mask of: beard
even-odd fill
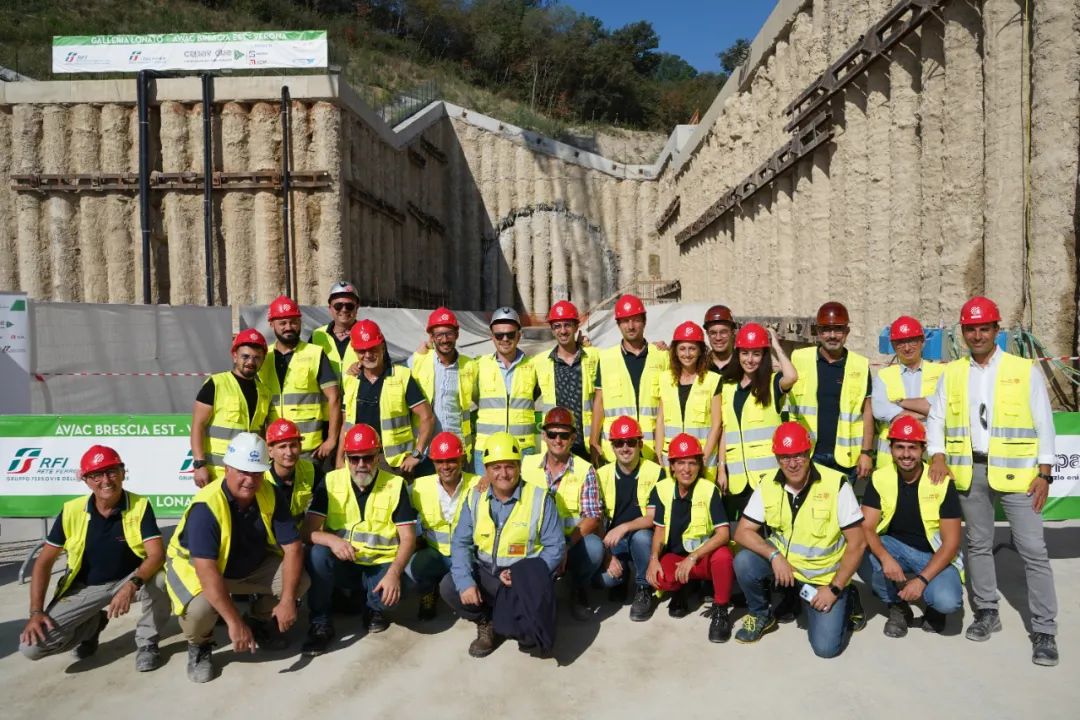
[[[373,471],[369,472],[356,470],[352,472],[353,481],[362,488],[367,488],[373,481],[375,477],[375,472]]]

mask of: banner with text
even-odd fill
[[[125,488],[148,497],[159,517],[180,517],[195,491],[189,439],[191,416],[179,415],[102,415],[68,416],[18,415],[0,416],[0,517],[43,517],[56,515],[66,499],[90,493],[78,476],[79,462],[84,452],[96,442],[118,450],[126,468]]]
[[[328,63],[326,31],[270,31],[262,32],[189,33],[144,35],[76,36],[54,36],[52,47],[53,73],[76,73],[137,72],[141,70],[174,70],[198,72],[213,70],[253,70],[273,68],[325,68]]]
[[[1055,455],[1055,462],[1051,471],[1055,479],[1051,486],[1048,500],[1043,512],[1044,518],[1051,519],[1073,519],[1080,518],[1080,413],[1054,413],[1054,420],[1056,432]]]

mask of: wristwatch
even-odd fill
[[[834,584],[830,583],[828,586],[829,589],[835,596],[839,597],[842,593],[842,589],[838,587]]]
[[[868,456],[872,460],[876,458],[876,454],[877,454],[876,450],[870,449],[861,449],[860,454]]]
[[[1044,479],[1048,484],[1052,484],[1054,480],[1053,474],[1039,472],[1037,477]]]
[[[144,585],[143,579],[135,575],[133,575],[129,578],[129,582],[135,586],[137,590],[141,590]]]
[[[208,461],[204,459],[195,459],[192,463],[193,469],[200,469],[204,467],[208,464]]]
[[[409,455],[418,461],[422,461],[426,458],[426,453],[420,449],[416,449]]]

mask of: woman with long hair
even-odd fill
[[[724,431],[720,450],[725,462],[718,473],[717,482],[724,492],[725,505],[730,521],[738,519],[751,494],[761,481],[776,472],[778,467],[771,449],[771,441],[776,428],[780,425],[784,396],[798,378],[796,370],[783,350],[775,333],[755,323],[747,323],[738,332],[735,345],[736,358],[725,367],[722,377],[722,415]],[[774,372],[769,352],[770,346],[776,357],[781,372]]]
[[[654,438],[658,454],[665,460],[671,439],[683,432],[693,436],[703,445],[706,474],[710,479],[715,478],[719,444],[722,429],[721,418],[720,375],[710,370],[703,328],[688,320],[677,327],[670,348],[670,375],[662,375],[659,380],[659,405]]]

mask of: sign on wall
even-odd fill
[[[324,68],[328,63],[326,31],[270,31],[264,32],[196,33],[141,35],[53,36],[53,73],[70,73],[137,72],[141,70],[173,70],[197,72],[211,70],[253,70],[273,68]]]

